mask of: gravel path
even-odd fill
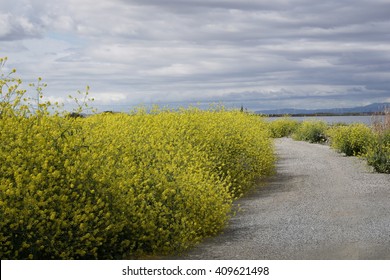
[[[257,188],[240,201],[242,210],[231,221],[229,225],[221,235],[208,240],[179,258],[190,259],[352,259],[390,259],[390,175],[373,173],[362,160],[338,154],[327,146],[294,141],[287,138],[275,140],[276,150],[278,155],[277,174],[268,180],[265,185]]]

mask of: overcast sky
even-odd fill
[[[96,98],[94,106],[104,110],[128,110],[131,106],[154,103],[173,106],[191,103],[207,104],[219,101],[228,106],[244,106],[251,110],[292,107],[305,108],[352,107],[377,102],[390,102],[390,0],[333,0],[327,1],[303,0],[122,0],[0,0],[0,57],[8,56],[7,68],[16,68],[26,84],[41,76],[48,85],[45,94],[52,100],[64,101],[67,96],[85,88],[88,84],[91,88],[90,93]]]

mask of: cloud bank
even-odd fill
[[[349,107],[377,102],[390,101],[390,21],[390,0],[343,0],[339,1],[279,0],[274,1],[184,0],[103,0],[99,1],[83,0],[46,1],[42,0],[0,0],[0,56],[9,56],[9,67],[17,68],[19,74],[29,82],[41,75],[49,85],[45,93],[52,99],[61,99],[89,85],[96,99],[95,106],[105,110],[127,110],[133,106],[154,103],[174,106],[220,102],[230,106],[238,107],[242,105],[252,110],[288,107],[306,108]]]

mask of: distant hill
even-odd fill
[[[356,114],[360,115],[365,114],[370,114],[379,112],[383,112],[385,108],[390,108],[390,103],[374,103],[369,105],[365,106],[349,108],[342,108],[320,109],[314,109],[310,110],[306,109],[299,109],[287,108],[283,109],[265,110],[255,111],[259,114],[274,115],[312,115],[316,114],[327,115],[333,115]]]

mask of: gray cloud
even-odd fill
[[[362,105],[367,103],[389,101],[390,53],[390,19],[388,15],[390,2],[378,0],[311,1],[307,0],[288,1],[282,0],[273,1],[171,0],[130,0],[99,1],[85,0],[45,1],[14,0],[12,5],[7,1],[1,0],[0,15],[0,54],[8,55],[11,61],[28,80],[42,75],[49,84],[48,93],[52,98],[60,98],[89,84],[97,99],[96,103],[105,107],[126,106],[149,102],[174,104],[221,101],[231,104],[243,103],[250,109],[279,106],[316,107]]]
[[[10,41],[23,39],[27,38],[31,38],[40,37],[42,32],[41,27],[39,23],[24,17],[16,17],[11,14],[0,14],[0,24],[1,28],[0,33],[0,41]]]

